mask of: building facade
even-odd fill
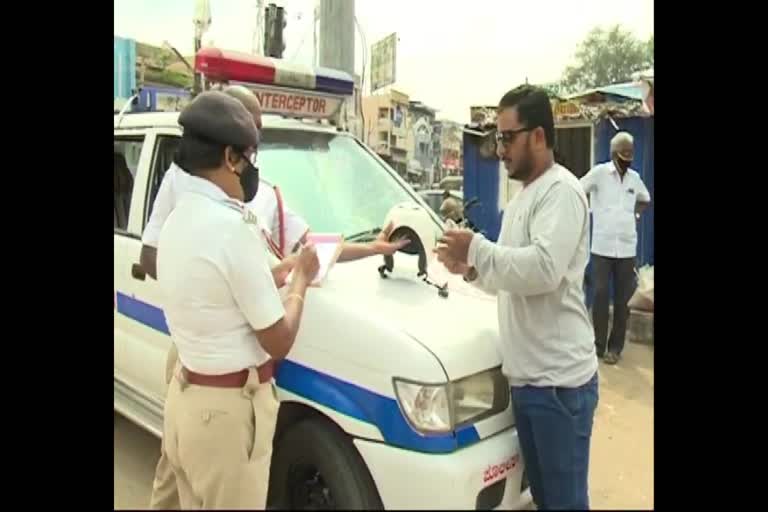
[[[388,93],[374,95],[363,98],[364,131],[362,140],[402,176],[407,176],[407,161],[408,113],[409,99],[407,95],[391,89]]]
[[[443,120],[436,122],[439,127],[439,171],[436,182],[447,176],[458,176],[463,174],[462,127],[459,123],[447,120]]]
[[[435,141],[435,118],[436,110],[418,101],[409,101],[409,125],[407,141],[409,181],[427,186],[431,184],[434,178],[436,169],[438,168],[439,150],[436,151]]]

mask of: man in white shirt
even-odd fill
[[[510,380],[512,402],[523,457],[530,481],[532,494],[538,509],[560,509],[583,510],[588,508],[588,466],[593,418],[598,399],[597,363],[593,334],[584,300],[582,284],[588,259],[589,227],[587,198],[577,179],[571,172],[554,161],[554,120],[548,96],[542,89],[524,85],[508,92],[500,101],[497,122],[497,154],[504,163],[510,178],[522,182],[523,187],[505,208],[498,244],[468,230],[448,230],[435,251],[451,273],[460,274],[480,288],[497,295],[503,371]]]
[[[272,385],[273,361],[284,358],[291,348],[298,331],[306,289],[320,267],[313,247],[302,249],[294,268],[295,275],[284,303],[278,294],[268,263],[268,249],[254,215],[243,205],[258,177],[249,159],[258,143],[258,132],[249,112],[237,100],[221,92],[213,91],[200,94],[182,113],[178,122],[185,128],[177,157],[179,164],[190,172],[190,183],[166,221],[160,235],[157,264],[167,322],[182,365],[169,385],[164,414],[163,449],[176,480],[181,509],[264,509],[278,405]]]
[[[594,222],[591,248],[595,291],[593,309],[593,319],[597,357],[604,357],[605,364],[617,364],[624,346],[629,312],[627,304],[634,290],[637,237],[636,225],[642,212],[650,203],[650,195],[638,173],[629,167],[633,158],[633,138],[628,132],[620,132],[610,141],[611,161],[597,165],[581,178],[582,185],[589,198]],[[608,337],[609,295],[609,282],[612,278],[614,287],[612,331]]]

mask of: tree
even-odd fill
[[[648,42],[649,54],[650,56],[651,66],[653,66],[654,58],[654,35],[652,34]]]
[[[552,82],[550,83],[546,83],[538,85],[545,90],[548,94],[551,99],[562,98],[567,92],[565,88],[561,82]]]
[[[566,68],[561,85],[569,92],[576,92],[595,87],[631,81],[631,77],[633,73],[647,69],[653,65],[653,35],[648,42],[637,39],[631,32],[622,29],[618,24],[608,30],[598,27],[592,30],[578,48],[575,55],[577,64]]]

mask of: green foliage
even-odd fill
[[[596,87],[631,81],[632,74],[646,69],[653,66],[653,34],[648,41],[639,40],[629,31],[622,29],[620,25],[616,25],[607,30],[600,27],[593,29],[579,46],[575,55],[576,61],[575,65],[567,67],[560,84],[562,92],[576,92]]]

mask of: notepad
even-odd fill
[[[343,244],[343,238],[341,234],[319,233],[309,233],[307,236],[307,241],[312,243],[315,247],[319,263],[319,269],[317,275],[310,286],[321,286],[341,253]],[[286,278],[286,282],[290,283],[292,281],[293,269]]]

